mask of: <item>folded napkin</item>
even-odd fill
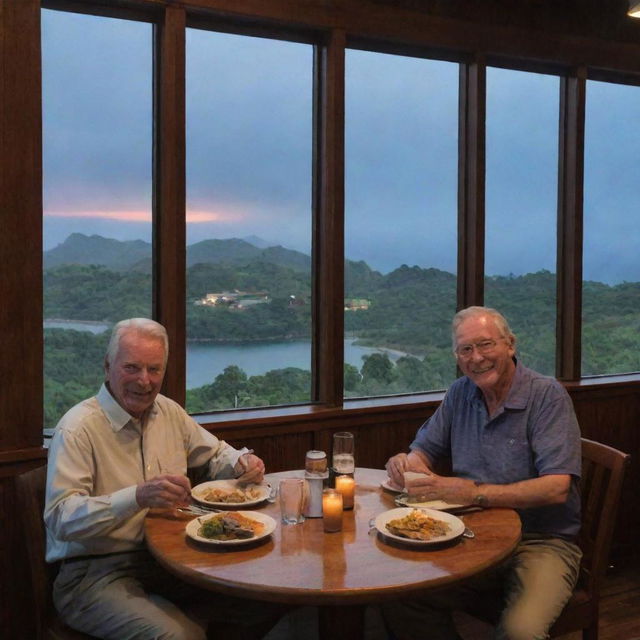
[[[409,482],[416,480],[420,478],[424,478],[428,476],[428,474],[424,473],[410,471],[406,471],[403,473],[405,484],[405,488],[408,481]]]

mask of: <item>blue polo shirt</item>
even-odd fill
[[[480,389],[466,375],[452,384],[434,415],[419,429],[411,448],[424,452],[432,462],[450,457],[454,475],[487,484],[507,484],[551,474],[570,474],[572,478],[569,494],[565,504],[523,509],[517,509],[523,524],[523,532],[572,538],[577,535],[580,528],[580,504],[579,481],[581,470],[581,445],[579,428],[571,400],[563,386],[554,378],[541,375],[516,362],[515,376],[504,405],[494,417],[490,418]]]

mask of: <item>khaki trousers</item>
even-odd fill
[[[465,584],[404,602],[391,602],[381,607],[385,622],[397,640],[461,640],[455,629],[451,614],[454,609],[477,614],[482,607],[496,607],[502,611],[493,636],[498,640],[545,640],[551,627],[571,595],[579,574],[581,551],[574,543],[556,538],[529,538],[522,541],[511,558],[498,568]]]
[[[71,627],[105,640],[206,640],[209,621],[215,634],[224,625],[230,625],[230,632],[222,635],[228,638],[253,637],[253,628],[266,625],[267,631],[282,613],[280,606],[230,597],[199,589],[183,582],[160,567],[146,550],[69,560],[63,563],[54,584],[53,595],[54,604],[64,622]]]

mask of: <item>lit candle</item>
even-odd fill
[[[355,482],[353,477],[346,475],[341,475],[336,477],[335,482],[335,487],[338,492],[342,494],[343,500],[343,507],[345,510],[354,508],[354,500]]]
[[[341,530],[342,525],[343,498],[341,493],[333,489],[325,489],[322,496],[323,516],[323,524],[325,532],[336,532]]]

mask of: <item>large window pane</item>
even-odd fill
[[[151,26],[144,23],[45,10],[42,14],[44,225],[45,426],[50,427],[75,403],[96,393],[103,378],[102,366],[109,326],[123,318],[151,315],[151,204],[152,88]]]
[[[548,375],[554,375],[555,363],[557,183],[559,79],[555,77],[493,68],[487,69],[486,167],[486,230],[485,303],[505,314],[518,338],[517,349],[525,365]]]
[[[311,401],[311,264],[312,110],[313,48],[309,45],[195,30],[187,30],[187,408],[191,412]]]
[[[640,196],[637,173],[640,134],[632,116],[640,111],[640,87],[588,81],[587,89],[585,144],[584,217],[582,375],[591,375],[640,371],[640,253],[637,246],[640,233]]]
[[[346,82],[345,331],[345,396],[374,396],[445,388],[455,378],[455,366],[451,351],[450,322],[455,309],[456,283],[458,65],[450,63],[361,51],[348,50],[346,61]]]

